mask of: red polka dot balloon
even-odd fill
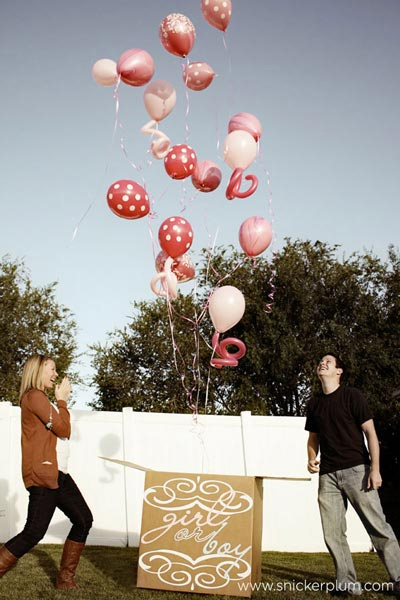
[[[195,151],[189,146],[185,144],[177,144],[179,145],[172,146],[164,160],[164,166],[166,171],[171,178],[178,180],[184,179],[192,175],[193,172],[197,163],[197,157]]]
[[[149,213],[150,205],[148,195],[144,188],[134,181],[130,180],[117,180],[109,188],[107,194],[107,199],[108,205],[112,212],[118,216],[127,219],[137,219],[143,217]]]
[[[184,254],[191,247],[193,239],[193,231],[189,222],[185,219],[179,216],[173,216],[166,219],[160,226],[158,234],[159,242],[161,247],[170,257],[175,258]]]

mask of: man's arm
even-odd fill
[[[313,474],[319,472],[319,462],[316,458],[318,454],[319,448],[319,441],[317,433],[313,432],[309,432],[309,435],[307,443],[307,447],[308,461],[307,468],[309,472]]]
[[[382,484],[382,479],[380,473],[380,450],[379,443],[374,425],[373,419],[370,419],[362,424],[361,427],[366,437],[368,449],[371,460],[371,466],[368,481],[368,489],[379,489]]]

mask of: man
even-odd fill
[[[379,556],[385,565],[393,584],[393,591],[400,594],[400,548],[392,528],[386,521],[381,505],[378,490],[382,484],[379,462],[379,445],[371,412],[365,399],[358,389],[342,385],[343,364],[335,354],[327,354],[320,361],[317,367],[317,374],[320,380],[323,393],[313,398],[309,403],[305,428],[309,433],[307,446],[308,458],[308,471],[313,474],[319,472],[318,501],[325,543],[333,559],[336,571],[336,582],[338,590],[354,595],[360,595],[362,591],[361,585],[357,580],[353,562],[346,536],[346,512],[348,500],[352,504],[366,529]],[[320,461],[316,459],[320,450]],[[364,434],[367,444],[368,450],[364,442]]]

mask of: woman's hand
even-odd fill
[[[64,377],[61,383],[56,385],[55,388],[55,396],[57,401],[60,400],[67,402],[71,391],[71,385],[70,381],[68,377]]]

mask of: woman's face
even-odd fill
[[[58,376],[56,369],[55,364],[53,360],[49,359],[50,360],[45,361],[42,372],[42,381],[45,389],[51,389],[54,385],[55,381]]]

